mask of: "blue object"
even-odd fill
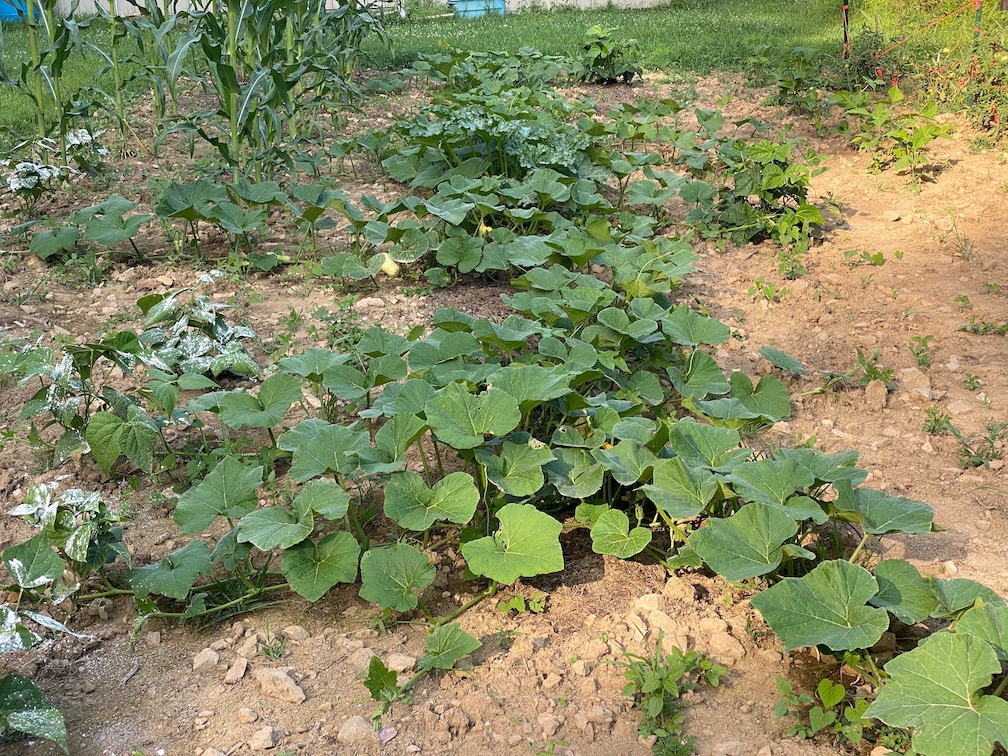
[[[25,9],[24,0],[0,0],[0,21],[7,22],[17,22],[20,18],[18,12],[19,8],[23,13]]]
[[[500,15],[504,15],[505,11],[505,4],[504,0],[449,0],[455,11],[456,15],[466,18],[476,18],[491,14]]]

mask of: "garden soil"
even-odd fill
[[[696,571],[669,577],[659,566],[595,555],[584,530],[564,533],[565,571],[521,583],[462,615],[461,625],[483,645],[455,671],[432,673],[386,715],[377,735],[367,721],[375,707],[361,681],[373,653],[408,678],[424,649],[421,625],[382,623],[352,586],[338,588],[314,605],[297,597],[203,630],[158,621],[133,634],[136,611],[130,599],[99,600],[58,615],[83,637],[48,640],[29,653],[1,657],[6,670],[29,674],[65,715],[72,752],[81,756],[275,754],[562,754],[612,756],[650,753],[650,743],[638,737],[639,713],[622,693],[625,653],[648,655],[661,642],[706,652],[729,668],[718,689],[704,687],[685,695],[684,726],[702,756],[845,753],[825,740],[814,744],[785,737],[787,723],[774,719],[777,677],[814,686],[831,660],[784,652],[742,592]],[[825,241],[809,250],[806,275],[787,282],[779,275],[773,246],[697,246],[701,261],[679,294],[681,301],[700,303],[734,330],[715,357],[724,369],[764,375],[772,368],[757,352],[767,344],[799,358],[807,373],[789,382],[794,414],[756,443],[772,446],[812,438],[823,451],[858,449],[872,487],[929,502],[943,530],[927,536],[888,536],[875,546],[877,557],[906,558],[927,574],[973,578],[1008,596],[1008,475],[1001,460],[963,469],[956,438],[924,433],[925,412],[937,406],[965,436],[984,433],[988,421],[1008,421],[1008,342],[1004,336],[967,333],[964,324],[1008,321],[1008,155],[997,150],[974,151],[976,134],[953,118],[954,135],[933,149],[936,177],[915,189],[904,175],[868,173],[868,158],[849,150],[839,136],[820,137],[802,120],[760,104],[762,93],[729,76],[697,82],[695,103],[724,110],[729,121],[754,115],[786,125],[826,158],[827,171],[812,181],[816,201],[830,220]],[[175,261],[115,267],[99,286],[82,288],[61,280],[45,265],[27,255],[0,283],[0,332],[6,338],[93,338],[105,327],[136,325],[135,299],[147,293],[183,287],[202,288],[257,330],[265,348],[314,346],[313,315],[321,306],[337,312],[348,294],[291,272],[204,284],[197,280],[205,268]],[[9,510],[38,481],[105,491],[110,501],[127,503],[133,518],[124,535],[138,564],[160,559],[182,543],[171,515],[171,482],[142,479],[108,484],[88,459],[43,471],[30,445],[15,438],[0,450],[0,509]],[[385,278],[376,289],[362,289],[344,318],[405,332],[443,306],[503,318],[502,287],[468,285],[430,292]],[[43,208],[55,214],[98,201],[110,191],[150,193],[144,177],[173,167],[171,154],[158,166],[145,155],[120,162],[127,187],[80,188]],[[479,589],[459,580],[461,559],[452,551],[439,554],[438,577],[425,596],[436,612],[449,613]],[[828,374],[852,374],[859,350],[892,371],[891,386],[827,388]],[[653,79],[631,88],[577,90],[607,103],[677,95],[669,83]],[[358,165],[345,190],[390,198],[397,189],[367,166]],[[515,593],[547,596],[545,612],[504,615],[497,603]],[[1,518],[0,548],[25,539],[31,532],[20,519]],[[27,395],[8,385],[0,391],[0,412],[14,419]],[[0,754],[55,754],[52,744],[24,741],[0,746]],[[155,224],[141,247],[164,256],[171,246]],[[931,365],[920,365],[908,347],[927,336]],[[376,114],[409,109],[409,97],[374,106]],[[848,669],[841,680],[849,686],[868,685]],[[767,281],[777,286],[778,302],[761,295]]]

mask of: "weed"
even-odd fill
[[[985,425],[985,433],[973,433],[965,436],[953,427],[952,432],[961,445],[958,451],[960,465],[965,468],[982,466],[986,469],[990,469],[990,462],[1003,458],[1002,444],[1008,439],[1008,423],[990,420]]]
[[[956,252],[963,260],[968,262],[974,260],[976,255],[976,248],[974,242],[958,230],[957,219],[951,214],[952,220],[950,228],[944,233],[939,236],[939,242],[943,244],[948,243],[950,238],[955,248]]]
[[[930,367],[933,361],[933,357],[929,348],[929,344],[933,339],[933,335],[919,336],[912,337],[910,342],[907,346],[908,351],[912,354],[918,365],[925,368]]]
[[[641,55],[640,47],[635,39],[619,39],[614,35],[615,30],[596,25],[587,30],[585,41],[582,47],[582,57],[584,69],[580,76],[585,82],[599,84],[611,84],[619,81],[628,84],[642,73],[640,65]]]
[[[953,300],[957,305],[958,312],[962,313],[969,309],[972,305],[970,298],[966,295],[957,295]]]
[[[267,621],[264,633],[266,638],[259,652],[268,659],[275,661],[283,657],[286,653],[286,639],[282,633],[275,633],[271,634],[269,625]]]
[[[787,280],[795,280],[807,274],[808,270],[805,264],[804,259],[808,249],[807,243],[803,244],[796,244],[791,247],[782,247],[777,251],[778,267],[778,271],[781,276]]]
[[[510,599],[502,600],[498,603],[498,608],[502,613],[506,615],[513,611],[518,614],[523,614],[527,612],[535,614],[540,614],[545,611],[547,599],[546,594],[541,592],[535,592],[527,596],[522,591],[517,591]]]
[[[866,264],[874,266],[882,266],[885,262],[884,252],[879,252],[871,253],[865,250],[859,249],[851,249],[849,250],[844,250],[842,254],[850,267]]]
[[[970,333],[977,335],[1003,335],[1008,334],[1008,321],[999,325],[993,322],[983,320],[979,320],[975,317],[971,317],[969,321],[959,327],[959,331]]]
[[[683,716],[679,699],[683,693],[694,689],[701,680],[716,688],[721,678],[727,672],[726,668],[714,663],[705,655],[697,651],[684,652],[673,646],[669,652],[663,652],[664,633],[659,632],[654,652],[648,656],[641,656],[622,650],[623,659],[613,662],[623,668],[627,683],[623,689],[623,695],[631,697],[645,715],[638,731],[643,736],[657,735],[659,743],[667,743],[686,748],[685,753],[693,753],[693,739],[682,737]]]
[[[951,416],[941,411],[939,405],[934,405],[925,411],[925,419],[922,425],[922,430],[929,435],[939,435],[954,434],[954,428],[951,422]]]
[[[986,282],[982,284],[982,289],[983,293],[995,294],[1000,292],[1001,288],[999,284],[991,282]]]
[[[754,299],[761,299],[770,302],[782,302],[790,292],[786,287],[777,288],[775,284],[762,277],[758,277],[752,286],[747,290],[747,296]]]
[[[962,382],[962,386],[969,391],[975,391],[981,387],[982,383],[979,375],[975,374],[967,373]]]
[[[850,705],[843,706],[847,693],[845,687],[825,679],[819,682],[816,693],[819,703],[807,692],[797,693],[792,685],[785,678],[777,677],[777,688],[781,695],[775,705],[775,715],[779,720],[790,716],[794,722],[787,730],[787,735],[801,739],[809,739],[823,732],[831,733],[838,742],[856,745],[862,742],[865,728],[871,725],[864,715],[869,703],[866,699],[859,699]]]
[[[881,349],[876,349],[869,355],[865,355],[860,348],[856,349],[857,361],[854,369],[855,373],[861,373],[858,383],[862,387],[875,380],[879,380],[886,384],[891,391],[894,387],[893,382],[894,370],[884,368],[881,364]]]

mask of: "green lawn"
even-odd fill
[[[842,34],[838,1],[832,0],[768,0],[758,3],[748,0],[674,0],[667,6],[644,10],[622,10],[611,8],[587,11],[568,9],[551,12],[532,11],[477,19],[433,18],[424,15],[431,7],[421,8],[406,22],[390,22],[388,48],[371,43],[368,49],[376,66],[393,67],[410,64],[418,53],[433,52],[448,46],[484,51],[497,50],[512,52],[526,45],[552,55],[575,55],[578,51],[588,27],[596,24],[618,30],[619,35],[637,39],[645,56],[644,67],[677,72],[707,73],[715,69],[742,70],[752,49],[765,44],[783,47],[805,46],[822,55],[839,54]]]

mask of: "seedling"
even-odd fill
[[[866,699],[859,699],[851,705],[843,706],[847,693],[844,686],[824,679],[819,682],[816,693],[819,703],[807,691],[798,693],[787,679],[777,677],[777,687],[782,697],[776,702],[774,710],[778,720],[791,716],[795,722],[787,729],[787,735],[801,739],[809,739],[823,732],[831,733],[838,742],[856,745],[862,741],[865,727],[870,726],[870,722],[864,715],[869,703]]]
[[[547,599],[546,594],[539,592],[535,592],[526,597],[525,593],[518,591],[510,599],[502,600],[498,604],[498,608],[502,613],[506,615],[513,611],[518,614],[523,614],[527,612],[538,614],[545,612]]]
[[[882,266],[885,262],[884,252],[879,252],[871,253],[866,250],[859,249],[843,250],[843,254],[849,265],[853,267],[864,264],[875,266]]]
[[[623,695],[631,697],[645,715],[638,732],[643,738],[655,734],[661,742],[692,748],[693,738],[683,738],[683,717],[679,700],[682,694],[695,688],[702,681],[717,688],[721,676],[727,673],[726,668],[714,663],[704,654],[694,651],[684,652],[676,647],[667,652],[663,651],[664,634],[659,632],[654,652],[648,656],[641,656],[622,650],[623,659],[613,662],[624,669],[624,676],[628,681],[623,690]]]
[[[960,465],[964,468],[981,466],[989,470],[991,461],[1003,459],[1002,443],[1008,439],[1008,423],[992,421],[985,423],[986,433],[975,433],[964,436],[958,430],[953,427],[952,432],[961,445],[958,452]]]
[[[282,633],[271,633],[268,621],[264,633],[266,639],[259,652],[267,658],[274,661],[283,657],[286,653],[286,639]]]
[[[950,229],[939,236],[939,242],[943,244],[948,242],[950,237],[958,255],[965,261],[972,261],[976,255],[976,250],[975,243],[958,229],[957,220],[953,215]]]
[[[928,347],[933,338],[933,335],[919,336],[912,337],[910,342],[907,347],[910,352],[919,366],[927,368],[931,366],[933,359],[932,355]]]
[[[961,313],[970,308],[972,305],[970,298],[966,295],[957,295],[953,301],[958,305],[958,311]]]
[[[937,435],[954,434],[955,430],[951,422],[951,416],[942,412],[938,405],[934,405],[925,411],[925,419],[922,426],[922,430],[930,435]]]
[[[979,320],[975,317],[971,317],[968,323],[961,325],[959,331],[970,333],[977,335],[1003,335],[1008,334],[1008,321],[1000,324],[984,320]]]
[[[991,282],[984,282],[981,288],[984,293],[988,293],[995,294],[1000,292],[1001,288],[999,284]]]
[[[790,292],[786,287],[777,288],[775,284],[762,277],[758,277],[752,286],[747,290],[747,296],[754,299],[761,299],[770,302],[780,302],[784,300]]]
[[[962,382],[963,387],[969,391],[975,391],[981,387],[982,383],[979,375],[967,373]]]

